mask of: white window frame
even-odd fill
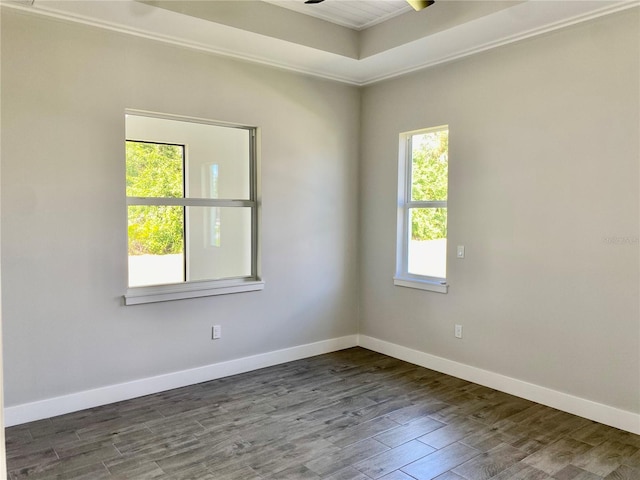
[[[433,277],[408,273],[408,259],[410,235],[410,217],[410,208],[447,208],[447,201],[411,201],[412,183],[412,139],[413,135],[449,130],[448,125],[435,127],[411,131],[400,134],[399,145],[398,173],[397,220],[396,263],[396,272],[393,278],[394,285],[446,294],[449,286],[446,278]]]
[[[133,287],[128,287],[124,299],[125,305],[132,305],[237,293],[264,290],[264,282],[261,278],[260,265],[260,214],[259,135],[259,129],[256,127],[211,121],[205,119],[127,109],[126,114],[227,127],[244,129],[250,132],[249,200],[194,198],[165,198],[143,197],[126,197],[127,206],[134,205],[165,205],[213,207],[251,207],[251,273],[250,277],[215,279],[217,280],[186,281],[181,283]]]

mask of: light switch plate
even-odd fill
[[[463,335],[462,332],[462,325],[456,324],[455,327],[454,333],[455,337],[461,339]]]

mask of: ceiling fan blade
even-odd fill
[[[419,11],[435,3],[435,0],[405,0],[411,5],[415,11]],[[307,4],[317,4],[322,2],[325,0],[305,0],[304,3]]]
[[[415,9],[413,10],[419,11],[435,3],[435,1],[433,0],[407,0],[407,2]]]

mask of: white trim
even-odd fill
[[[218,122],[201,118],[159,113],[133,109],[125,109],[127,141],[142,142],[163,140],[163,135],[153,130],[147,133],[133,132],[129,127],[129,121],[134,119],[143,120],[154,119],[161,122],[180,122],[186,125],[198,124],[220,129],[245,130],[248,134],[249,166],[249,198],[239,199],[197,198],[188,197],[185,190],[183,197],[142,197],[126,196],[127,205],[194,207],[192,206],[211,207],[251,208],[251,271],[246,277],[213,279],[198,281],[189,281],[171,284],[132,286],[124,294],[124,304],[128,306],[141,304],[247,292],[264,290],[264,282],[257,276],[260,268],[256,263],[260,246],[256,219],[259,215],[259,195],[257,172],[257,149],[256,140],[258,127]],[[179,135],[172,140],[183,147],[183,162],[186,162],[186,137]],[[191,262],[186,263],[185,279],[189,277],[188,272]],[[185,256],[189,259],[189,249],[185,246]],[[185,215],[185,222],[188,222],[188,211]],[[187,175],[185,169],[184,180]]]
[[[255,291],[259,291],[264,289],[264,281],[247,279],[249,280],[241,280],[188,282],[180,284],[163,285],[129,288],[124,296],[124,304],[128,306],[133,305],[202,297],[240,293]]]
[[[430,291],[447,294],[449,285],[445,283],[430,282],[430,281],[394,277],[394,285],[404,287],[423,290]]]
[[[0,1],[0,5],[27,13],[41,15],[114,31],[191,49],[274,67],[358,86],[364,86],[410,73],[583,22],[640,6],[640,0],[586,1],[549,2],[533,0],[523,2],[497,12],[362,59],[356,59],[310,47],[162,9],[131,0],[117,1],[69,1],[37,0],[32,7],[16,2]]]
[[[634,413],[534,384],[458,362],[364,335],[359,335],[358,344],[364,348],[462,379],[485,386],[573,414],[636,434],[640,434],[640,413]]]
[[[1,274],[0,277],[0,475],[3,475],[7,471],[6,458],[5,429],[5,425],[4,410],[3,406],[4,402],[4,392],[3,369],[3,353],[2,330],[2,304],[1,300],[2,296],[2,289]],[[0,78],[2,78],[1,74]],[[1,105],[0,110],[1,112]]]
[[[322,354],[357,346],[357,334],[341,337],[227,361],[195,368],[98,388],[14,406],[4,407],[5,423],[7,427],[125,400],[208,381]]]
[[[394,54],[404,59],[393,66],[387,65],[386,70],[366,75],[356,84],[363,87],[423,70],[460,59],[585,22],[640,6],[640,0],[604,1],[599,2],[580,1],[548,2],[544,0],[527,0],[514,6],[473,21],[399,47],[407,51],[403,58],[393,49],[377,55],[380,58]],[[544,20],[536,9],[536,4],[542,5],[546,4],[558,10]],[[411,54],[417,51],[418,45],[423,52],[432,50],[427,59],[424,54],[419,61]],[[415,61],[415,65],[409,65],[410,61]]]
[[[448,285],[445,278],[413,274],[409,270],[410,218],[410,208],[447,208],[447,201],[416,201],[411,199],[413,184],[413,164],[412,147],[413,137],[419,134],[445,132],[449,133],[449,125],[441,125],[439,126],[404,132],[399,135],[398,179],[397,202],[398,207],[397,211],[396,266],[396,273],[393,279],[395,286],[431,291],[444,294],[448,293]]]
[[[623,410],[492,372],[365,335],[350,335],[227,361],[195,368],[98,388],[14,406],[5,407],[4,414],[7,427],[164,391],[238,374],[309,357],[358,346],[402,360],[501,391],[636,434],[640,434],[640,414]]]
[[[350,72],[357,60],[282,40],[166,10],[132,0],[108,1],[58,1],[44,0],[32,6],[25,6],[19,3],[11,3],[0,1],[0,6],[18,10],[28,14],[33,14],[117,32],[180,47],[294,72],[352,85],[360,85]],[[328,65],[334,62],[340,64],[340,68],[323,68],[319,65]]]

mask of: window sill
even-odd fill
[[[404,287],[436,292],[445,294],[448,293],[448,284],[438,282],[415,279],[394,277],[394,285]]]
[[[264,284],[263,280],[244,279],[239,280],[193,282],[189,283],[129,288],[124,296],[124,301],[125,305],[133,305],[203,297],[263,290]]]

